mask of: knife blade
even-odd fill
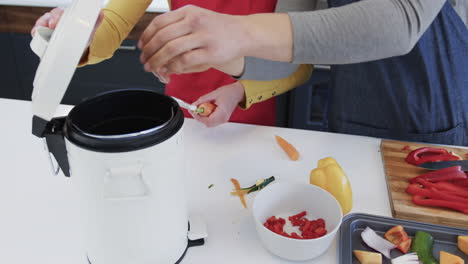
[[[418,165],[418,167],[419,167],[430,170],[437,170],[454,166],[461,166],[461,169],[464,171],[468,171],[468,160],[456,160],[454,161],[448,161],[432,162],[428,162]]]
[[[189,110],[192,111],[196,111],[197,109],[198,108],[194,105],[189,104],[184,101],[173,96],[171,96],[179,105],[179,106]]]

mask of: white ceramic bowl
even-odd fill
[[[265,188],[258,193],[253,203],[253,215],[258,235],[264,247],[273,254],[285,259],[297,261],[309,260],[317,257],[323,254],[330,246],[340,226],[343,217],[341,207],[335,198],[326,191],[316,186],[310,184],[288,183],[274,183]],[[314,220],[318,218],[323,218],[326,223],[327,234],[319,238],[313,239],[293,239],[276,234],[262,225],[270,216],[281,216],[288,222],[287,216],[293,215],[306,210],[308,220]]]

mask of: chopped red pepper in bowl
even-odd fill
[[[288,233],[284,231],[284,227],[286,223],[286,220],[282,218],[277,218],[274,216],[268,218],[264,225],[268,229],[277,234],[283,236],[296,239],[313,239],[321,237],[327,234],[326,225],[325,220],[321,218],[314,220],[310,220],[306,218],[307,212],[303,211],[300,213],[289,217],[287,217],[293,227],[299,226],[300,235],[295,232]]]
[[[341,207],[337,200],[328,192],[314,185],[298,183],[290,183],[280,182],[268,186],[260,191],[256,196],[252,205],[252,212],[256,229],[259,239],[264,247],[270,252],[285,259],[297,261],[309,260],[317,257],[321,255],[329,248],[333,241],[341,224],[343,216]]]

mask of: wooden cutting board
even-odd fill
[[[383,161],[392,212],[393,217],[403,219],[464,228],[468,228],[468,215],[447,209],[431,207],[424,207],[416,205],[412,202],[412,196],[406,193],[405,190],[408,185],[408,179],[422,174],[429,171],[404,162],[409,152],[415,149],[423,147],[441,147],[431,145],[397,141],[382,140],[381,145],[381,153]],[[468,150],[464,149],[449,147],[442,147],[457,154],[465,160],[467,157]],[[409,146],[409,150],[405,150],[405,146]]]

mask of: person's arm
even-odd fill
[[[112,57],[113,53],[118,49],[122,42],[128,35],[132,29],[143,15],[152,1],[150,0],[111,0],[103,10],[104,15],[104,19],[100,26],[99,26],[87,52],[84,56],[80,63],[80,66],[91,64],[95,64]]]
[[[429,26],[440,11],[446,0],[364,0],[340,7],[310,12],[294,12],[288,13],[292,27],[293,46],[284,46],[284,41],[277,44],[273,41],[280,38],[273,27],[267,25],[277,19],[263,14],[246,16],[246,29],[252,37],[249,41],[249,51],[250,55],[272,60],[289,61],[296,63],[331,64],[338,64],[357,63],[402,55],[409,52]],[[284,49],[288,49],[292,52],[287,55]],[[293,54],[293,58],[288,56]]]
[[[158,17],[151,24],[142,35],[139,45],[145,55],[142,60],[147,71],[161,70],[167,75],[174,73],[190,73],[200,65],[210,66],[222,65],[236,58],[249,56],[278,61],[313,64],[340,64],[364,62],[406,54],[415,44],[440,11],[446,0],[363,0],[345,6],[318,11],[283,14],[258,14],[246,16],[233,16],[221,14],[192,6],[188,6]],[[170,39],[154,43],[148,43],[155,34],[161,39]],[[244,70],[240,67],[229,74],[237,76]],[[167,28],[179,28],[178,32],[165,30]]]
[[[199,116],[199,115],[189,111],[195,119],[209,127],[217,126],[228,121],[236,108],[247,109],[253,104],[263,101],[287,91],[306,82],[309,78],[311,73],[311,65],[301,65],[297,71],[292,75],[283,79],[272,81],[239,81],[220,87],[213,91],[202,96],[191,104],[198,105],[209,102],[217,105],[213,113],[206,117]]]
[[[299,66],[295,72],[289,76],[284,78],[270,81],[240,80],[240,81],[244,88],[245,96],[245,100],[240,103],[239,107],[243,109],[248,109],[252,105],[256,103],[262,102],[276,96],[280,95],[289,91],[303,84],[308,81],[312,73],[313,69],[312,65],[303,64]]]

